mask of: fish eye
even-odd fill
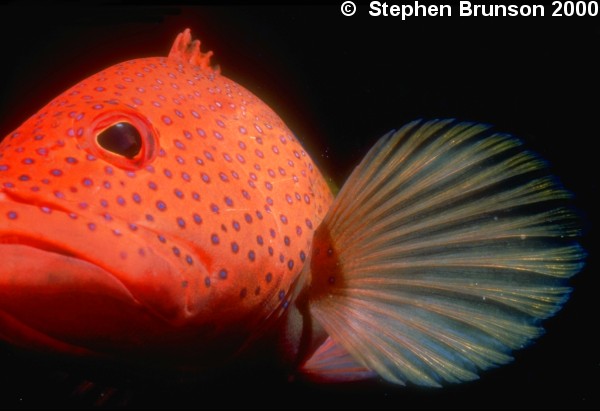
[[[134,158],[142,149],[142,138],[139,132],[131,123],[125,122],[121,122],[114,124],[98,134],[96,138],[98,144],[104,149],[127,158],[130,159]]]
[[[127,107],[119,107],[118,109],[100,113],[89,125],[88,131],[80,139],[80,146],[85,149],[96,158],[100,158],[118,167],[128,170],[134,170],[142,168],[154,159],[157,151],[158,141],[157,132],[147,118],[140,113]]]

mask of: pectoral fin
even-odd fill
[[[579,231],[577,216],[565,204],[570,195],[548,172],[544,162],[537,156],[523,149],[520,141],[509,135],[494,133],[484,125],[437,120],[424,123],[415,122],[382,138],[355,170],[340,192],[325,220],[316,232],[311,259],[310,312],[331,337],[359,363],[389,381],[432,386],[475,379],[480,371],[511,361],[511,351],[523,347],[543,332],[539,322],[555,313],[567,299],[570,291],[565,281],[583,267],[584,252],[577,242]]]

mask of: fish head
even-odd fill
[[[209,66],[172,57],[167,58],[144,58],[118,64],[86,79],[56,98],[2,140],[0,149],[0,337],[17,345],[88,355],[135,356],[159,355],[202,363],[218,362],[235,354],[287,306],[311,243],[312,234],[333,199],[321,174],[283,121],[256,96]]]

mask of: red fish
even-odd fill
[[[135,362],[148,360],[170,367],[219,368],[265,351],[284,367],[319,380],[344,381],[378,375],[391,382],[432,385],[476,379],[479,371],[510,361],[510,353],[540,335],[540,321],[554,314],[569,296],[565,281],[583,267],[584,252],[577,242],[579,230],[575,214],[564,204],[569,195],[548,172],[539,158],[521,148],[520,141],[482,125],[444,120],[412,123],[382,138],[354,171],[335,200],[325,180],[300,143],[275,112],[247,90],[219,73],[187,29],[178,36],[167,58],[137,59],[113,66],[85,80],[60,95],[3,140],[0,149],[0,338],[19,347]]]

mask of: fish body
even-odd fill
[[[565,280],[582,268],[584,252],[576,241],[579,231],[574,213],[562,204],[569,196],[537,157],[523,150],[517,138],[490,132],[486,126],[448,121],[416,122],[382,138],[353,173],[335,200],[321,173],[284,122],[251,92],[220,74],[187,30],[178,36],[168,57],[139,59],[119,64],[90,77],[59,96],[2,141],[0,151],[0,338],[19,346],[55,350],[71,354],[126,359],[146,359],[174,366],[220,367],[259,347],[316,380],[344,381],[379,375],[392,382],[434,385],[476,379],[478,371],[510,361],[510,352],[540,335],[539,321],[555,313],[569,295]]]

